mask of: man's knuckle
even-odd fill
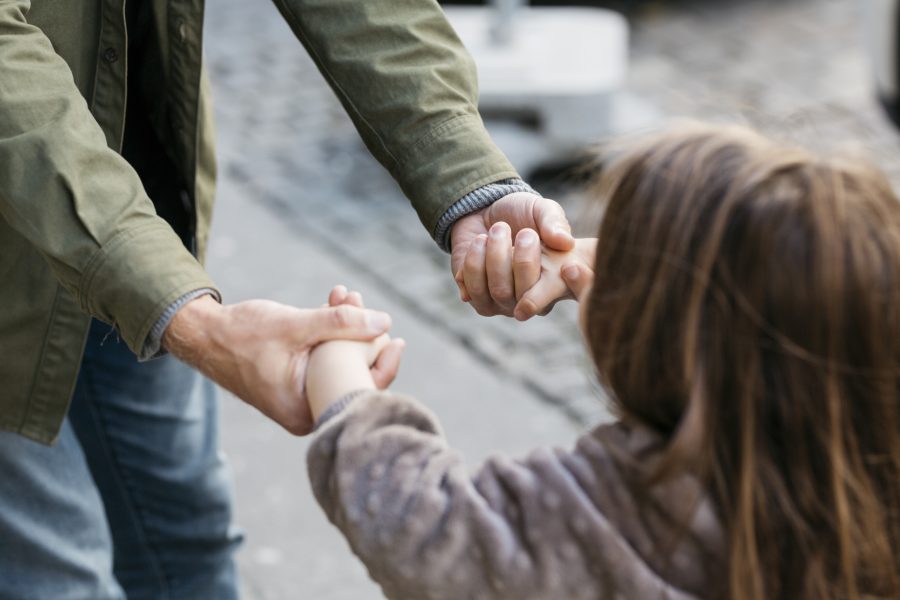
[[[475,252],[471,252],[465,257],[464,267],[463,267],[466,272],[479,272],[483,270],[484,266],[483,258]]]
[[[466,286],[469,293],[473,298],[477,300],[482,298],[486,295],[487,291],[485,284],[481,281],[474,281],[472,282],[467,282]]]
[[[511,285],[505,284],[493,284],[490,288],[491,295],[494,300],[505,303],[511,300],[514,295],[514,291]]]
[[[494,307],[489,305],[483,304],[473,304],[474,309],[478,315],[487,317],[495,315]]]

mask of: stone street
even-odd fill
[[[321,304],[333,284],[342,283],[361,291],[369,305],[392,313],[395,333],[409,342],[396,390],[416,396],[440,416],[450,439],[475,464],[491,452],[521,453],[536,445],[570,445],[578,434],[610,415],[592,378],[575,323],[575,306],[570,302],[557,306],[551,315],[522,324],[503,318],[484,319],[459,301],[446,256],[434,244],[388,175],[367,153],[337,101],[271,3],[221,0],[207,4],[206,57],[214,92],[219,137],[220,185],[208,265],[229,302],[260,296],[307,308]],[[632,15],[631,64],[627,91],[655,108],[663,118],[684,117],[743,123],[816,147],[867,153],[900,183],[899,139],[873,99],[857,0],[789,0],[779,1],[646,3]],[[293,438],[235,399],[222,394],[223,446],[234,468],[238,521],[248,537],[239,555],[245,597],[252,599],[370,600],[381,597],[336,530],[329,525],[309,492],[305,469],[306,440]],[[540,191],[561,200],[573,220],[585,212],[583,193],[558,176],[541,181]]]

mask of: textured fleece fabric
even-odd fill
[[[722,579],[726,543],[716,513],[695,479],[686,476],[649,487],[640,483],[658,456],[659,438],[644,428],[630,428],[621,423],[601,426],[579,438],[573,450],[541,449],[520,460],[497,456],[470,472],[458,452],[449,447],[433,414],[410,398],[384,392],[359,394],[322,424],[307,457],[314,494],[332,523],[339,528],[388,599],[409,600],[502,599],[506,600],[653,599],[681,600],[722,597],[712,583]]]

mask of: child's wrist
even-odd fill
[[[307,380],[307,397],[314,421],[332,404],[348,394],[358,390],[376,389],[369,367],[361,353],[348,351],[352,346],[335,342],[329,342],[314,350],[310,357]]]
[[[352,395],[369,391],[376,391],[376,386],[369,375],[369,381],[360,383],[356,385],[349,385],[334,389],[317,397],[309,396],[310,408],[314,423],[318,423],[323,414],[325,414],[331,406],[344,399]]]
[[[331,402],[319,413],[314,418],[314,425],[316,429],[335,416],[339,414],[353,401],[359,396],[370,393],[374,390],[364,388],[351,391],[343,395]]]

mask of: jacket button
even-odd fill
[[[103,58],[109,63],[115,63],[118,59],[118,53],[115,48],[109,47],[104,50],[103,54]]]

